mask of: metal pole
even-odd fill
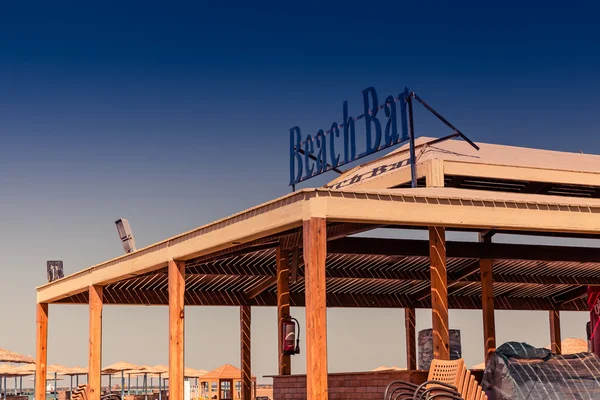
[[[144,390],[145,400],[147,400],[148,396],[147,395],[147,375],[148,374],[144,373],[144,381],[143,379]]]
[[[121,377],[121,399],[124,399],[124,371],[120,371],[122,372]]]
[[[79,387],[79,375],[76,375],[76,386]]]
[[[14,391],[15,395],[17,395],[17,391],[18,387],[17,382],[17,378],[15,375],[14,380]]]
[[[131,375],[132,374],[128,373],[128,391],[127,389],[128,395],[131,394]]]
[[[109,374],[109,386],[108,390],[109,388],[108,392],[111,393],[112,391],[112,375]]]
[[[73,375],[70,375],[70,392],[73,392]]]
[[[24,377],[20,376],[19,381],[19,388],[20,393],[23,393],[23,378]]]
[[[411,183],[412,188],[417,188],[416,166],[415,143],[414,125],[413,114],[413,102],[412,104],[413,93],[409,93],[406,100],[408,107],[409,136],[410,144],[409,143],[410,150],[411,177]]]
[[[4,400],[6,400],[7,396],[7,378],[5,374],[4,376],[4,380],[3,378],[4,384],[3,383],[4,387],[4,391],[3,396],[4,394]]]
[[[54,383],[55,383],[54,387],[54,391],[56,395],[56,398],[58,398],[58,394],[57,381],[57,372],[55,372],[54,375]]]
[[[158,399],[161,400],[162,400],[162,374],[159,374],[159,394]]]

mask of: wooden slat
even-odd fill
[[[303,222],[303,234],[306,287],[306,326],[307,362],[306,366],[307,376],[307,400],[328,400],[327,337],[326,290],[325,262],[327,253],[326,230],[326,220],[322,218],[312,218]]]
[[[48,304],[43,303],[37,304],[36,321],[37,326],[36,335],[36,376],[37,378],[35,382],[35,400],[46,400],[46,388],[47,366],[47,353],[48,323],[49,312],[48,308]]]
[[[408,370],[417,370],[416,351],[416,317],[414,308],[405,308],[405,321],[406,343],[407,367]]]
[[[556,354],[562,354],[561,328],[560,325],[560,310],[550,310],[549,313],[550,330],[551,346],[551,351]]]
[[[290,311],[289,272],[289,262],[290,252],[278,248],[276,253],[277,265],[277,297],[278,319],[277,329],[278,339],[278,367],[279,375],[291,375],[291,356],[283,354],[283,329],[282,322],[284,317],[290,317]]]
[[[240,330],[241,352],[241,400],[252,400],[252,383],[251,360],[251,306],[240,306]]]
[[[89,314],[90,319],[89,332],[89,357],[88,380],[88,400],[100,400],[102,392],[101,387],[102,350],[102,321],[103,299],[103,287],[94,285],[89,287]]]
[[[184,308],[185,304],[184,300],[185,288],[185,261],[168,261],[168,281],[169,303],[169,400],[184,400]]]
[[[449,338],[448,315],[448,293],[446,262],[445,233],[444,228],[438,227],[429,227],[431,270],[431,291],[433,342],[433,354],[435,359],[444,360],[449,360]]]

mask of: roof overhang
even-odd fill
[[[428,188],[424,189],[392,189],[375,191],[312,189],[305,189],[280,198],[110,261],[100,264],[37,288],[37,299],[38,303],[51,303],[85,291],[92,285],[105,285],[121,281],[164,268],[169,260],[187,260],[244,244],[301,226],[303,220],[316,217],[325,218],[330,222],[341,222],[409,226],[435,226],[479,230],[492,229],[502,231],[545,232],[594,235],[600,237],[600,199],[593,199],[480,191],[448,188]]]

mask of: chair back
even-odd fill
[[[451,385],[458,387],[458,383],[461,382],[464,375],[464,361],[462,358],[457,360],[438,360],[436,359],[432,360],[429,372],[428,381],[436,381]]]
[[[87,400],[87,386],[88,385],[85,384],[77,386],[77,388],[72,391],[71,396],[71,400]]]

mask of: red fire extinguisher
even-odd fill
[[[284,317],[282,321],[282,332],[281,332],[283,340],[282,339],[283,353],[285,355],[292,355],[299,354],[300,352],[299,344],[300,326],[298,322],[295,318],[291,317]],[[298,333],[296,336],[296,329],[297,328]]]

